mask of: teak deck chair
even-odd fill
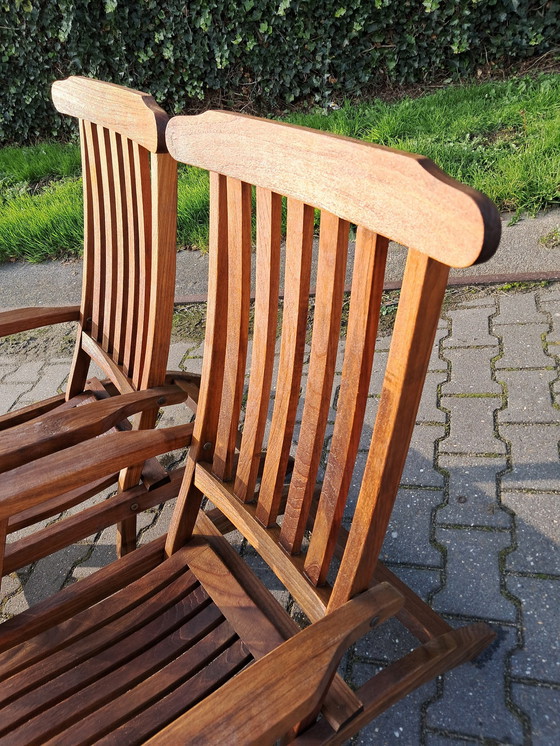
[[[176,248],[176,163],[167,153],[164,135],[168,117],[148,94],[86,78],[75,77],[54,83],[51,94],[58,112],[79,118],[83,172],[85,237],[82,295],[80,307],[26,308],[0,313],[0,336],[70,320],[79,321],[75,351],[65,393],[0,417],[0,471],[87,437],[94,431],[84,429],[86,412],[90,428],[130,427],[126,417],[137,413],[135,429],[153,428],[159,409],[158,398],[172,404],[182,399],[177,389],[148,391],[165,384],[173,308]],[[167,474],[155,459],[101,478],[93,469],[90,482],[70,491],[66,490],[39,506],[12,516],[7,531],[13,532],[55,515],[117,482],[121,491],[137,486],[141,475],[147,488],[168,480]],[[10,570],[38,559],[50,545],[48,531],[9,547],[7,566]],[[135,514],[128,509],[129,518],[121,523],[118,538],[120,554],[135,548]],[[105,398],[119,392],[127,397],[84,410],[82,404]],[[87,380],[91,360],[107,375],[106,381]],[[189,390],[189,376],[182,376],[182,381]]]
[[[169,151],[176,159],[210,171],[210,272],[206,337],[198,408],[183,478],[168,535],[129,554],[0,626],[0,743],[203,744],[342,743],[376,715],[431,678],[475,656],[493,639],[493,631],[481,622],[454,630],[378,560],[412,433],[450,266],[464,266],[489,258],[499,242],[500,219],[493,205],[482,195],[453,181],[426,159],[324,133],[225,112],[171,119],[166,134]],[[380,402],[358,497],[347,499],[364,419],[389,238],[410,246]],[[417,649],[386,667],[354,693],[335,672],[345,647],[393,614],[418,637]],[[222,535],[236,527],[297,601],[311,623],[302,631]],[[49,482],[31,469],[24,475],[17,469],[5,477],[17,490],[0,485],[0,520],[6,522],[12,510],[40,501],[36,487],[49,491]],[[332,400],[351,223],[357,224],[344,354],[335,406]],[[250,302],[252,184],[256,185],[256,290],[250,370],[247,377]],[[320,210],[317,280],[310,350],[306,348],[315,207]],[[285,276],[278,363],[275,357],[282,262]],[[148,431],[141,459],[164,446],[155,442],[157,431]],[[287,225],[284,262],[281,242],[283,199],[286,195]],[[104,474],[110,457],[100,453],[97,468]],[[319,471],[328,419],[329,446]],[[200,511],[203,495],[216,507]]]

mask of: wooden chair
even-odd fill
[[[404,466],[450,266],[464,266],[490,257],[499,241],[500,219],[493,205],[482,195],[453,181],[425,158],[275,122],[221,112],[208,113],[171,119],[166,134],[170,153],[179,160],[210,171],[210,273],[206,337],[199,403],[185,470],[168,535],[137,550],[0,626],[0,733],[11,743],[148,743],[269,744],[281,739],[301,744],[342,743],[376,715],[431,678],[475,656],[494,638],[484,623],[453,629],[377,560]],[[342,523],[364,420],[389,237],[410,247],[382,392],[366,464],[349,532]],[[334,673],[344,649],[367,630],[394,614],[420,640],[417,649],[387,667],[354,692]],[[235,527],[263,558],[311,622],[301,631],[222,535]],[[6,476],[16,490],[0,485],[0,520],[6,521],[12,508],[40,501],[35,487],[48,492],[49,483],[31,464]],[[357,224],[344,356],[335,410],[332,401],[351,222]],[[309,361],[305,363],[311,258],[314,247],[314,207],[320,210],[317,280]],[[247,378],[250,300],[252,183],[256,185],[256,289],[250,370]],[[288,197],[284,295],[280,301],[282,195]],[[322,480],[318,475],[328,418],[333,419]],[[142,457],[155,452],[157,431],[148,431]],[[282,309],[279,361],[274,358],[280,304]],[[78,449],[63,470],[75,478]],[[105,473],[111,458],[97,457],[96,470]],[[298,409],[301,418],[296,448],[291,448]],[[216,507],[200,512],[203,495]]]
[[[148,389],[165,385],[173,307],[176,247],[176,163],[166,152],[164,133],[168,117],[150,96],[134,90],[86,78],[75,77],[54,83],[51,94],[58,112],[79,118],[83,170],[85,238],[82,298],[80,306],[53,308],[26,308],[0,313],[0,336],[71,320],[78,320],[76,347],[65,393],[0,417],[0,458],[4,469],[24,462],[41,447],[41,455],[89,436],[90,429],[80,435],[75,427],[85,427],[76,413],[86,413],[82,405],[119,393],[128,395],[123,401],[105,402],[101,408],[87,408],[91,428],[97,417],[106,421],[97,426],[100,433],[112,427],[130,427],[126,417],[137,413],[135,429],[153,428],[159,409],[156,400],[171,396],[169,403],[180,400],[179,391],[171,389],[154,394]],[[117,481],[121,492],[138,485],[141,474],[147,489],[169,480],[166,471],[154,459],[100,479],[95,473],[89,483],[69,492],[64,490],[46,503],[12,516],[7,531],[13,532],[55,515],[97,493]],[[48,531],[8,547],[6,570],[37,560],[50,547]],[[127,519],[119,525],[119,553],[124,553],[135,546],[136,520],[129,508]],[[91,361],[104,371],[106,381],[87,380]],[[182,381],[189,389],[189,376],[182,376]]]

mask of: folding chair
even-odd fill
[[[476,655],[494,638],[491,628],[478,622],[455,630],[378,561],[409,445],[450,266],[465,266],[490,257],[499,242],[501,220],[486,197],[450,179],[427,159],[324,133],[241,115],[210,111],[198,116],[172,118],[166,132],[169,153],[178,160],[210,171],[210,271],[206,336],[199,403],[182,482],[167,535],[131,553],[0,626],[0,733],[13,743],[258,743],[341,743],[384,710],[421,684]],[[349,490],[364,422],[389,237],[410,247],[380,401],[358,497]],[[419,646],[354,691],[335,672],[346,646],[393,614],[418,638]],[[234,528],[259,553],[311,622],[302,631],[223,536]],[[17,500],[0,484],[0,522],[19,503],[38,503],[37,489],[49,490],[49,483],[28,464],[25,476],[16,470],[6,476],[17,488]],[[335,378],[351,224],[357,224],[342,371],[339,381]],[[306,350],[315,209],[320,211],[317,276],[310,350]],[[252,184],[256,185],[256,293],[251,310]],[[104,473],[116,457],[117,445],[97,458],[96,469]],[[165,446],[154,441],[158,431],[148,431],[141,459]],[[282,195],[286,196],[286,241],[282,260]],[[254,314],[252,349],[248,356],[249,319]],[[275,360],[279,307],[282,313],[278,356]],[[279,301],[282,263],[285,277],[283,299]],[[66,472],[81,451],[66,457]],[[200,511],[205,496],[215,507]],[[123,455],[136,463],[139,451]]]

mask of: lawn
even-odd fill
[[[291,114],[286,121],[426,155],[454,177],[486,193],[504,211],[534,214],[548,206],[560,204],[560,74],[545,74],[534,79],[524,78],[464,86],[451,86],[425,96],[388,103],[377,100],[359,103],[345,102],[340,109]],[[82,242],[81,192],[79,150],[76,144],[42,143],[32,148],[0,148],[0,261],[19,259],[34,261],[80,254]],[[179,173],[178,246],[205,250],[207,245],[208,177],[197,169],[181,167]]]

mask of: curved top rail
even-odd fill
[[[488,260],[497,248],[501,233],[501,219],[494,204],[483,194],[452,179],[427,158],[341,136],[284,123],[223,111],[211,110],[199,115],[172,117],[166,131],[167,148],[176,160],[246,181],[329,211],[453,267],[465,267]]]
[[[63,80],[54,82],[51,90],[53,102],[57,110],[61,113],[90,121],[112,130],[137,142],[151,152],[166,152],[165,139],[165,129],[169,118],[165,111],[159,107],[151,95],[125,87],[80,76],[73,76]]]

